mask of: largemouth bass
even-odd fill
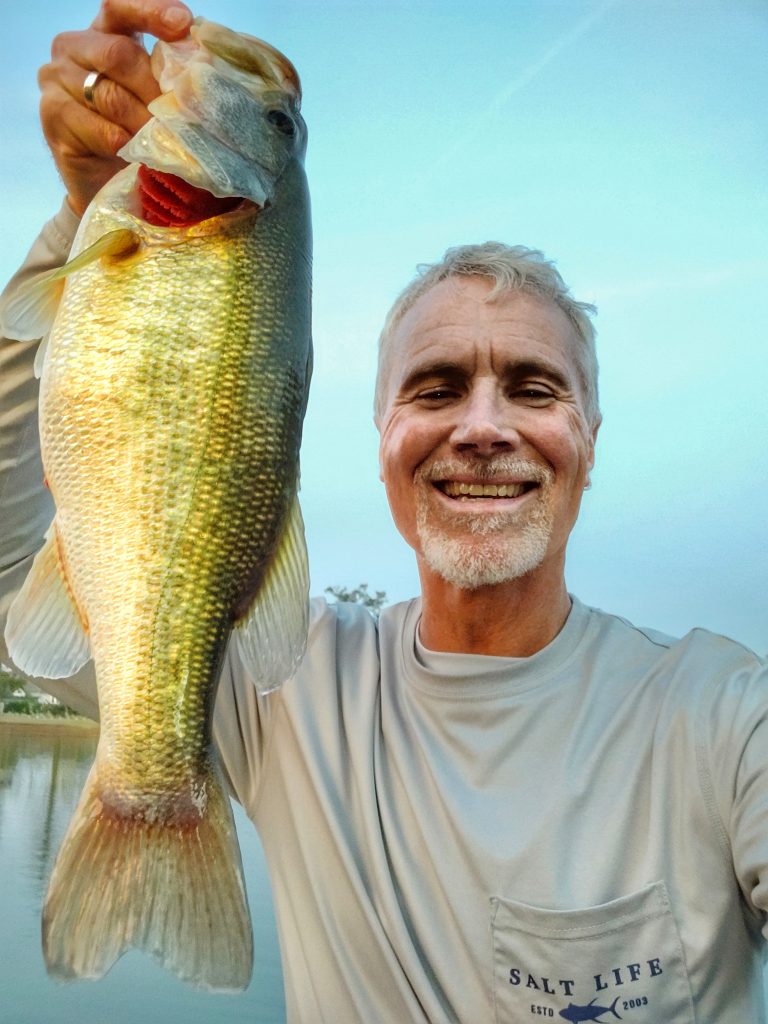
[[[237,990],[249,983],[252,960],[251,929],[232,814],[211,749],[211,722],[215,691],[230,634],[261,693],[281,685],[301,659],[306,641],[308,580],[302,521],[297,501],[299,448],[310,373],[310,223],[303,159],[306,140],[297,74],[289,62],[265,43],[198,19],[188,40],[155,46],[152,65],[164,94],[150,105],[153,118],[122,152],[132,163],[103,188],[84,215],[69,264],[23,291],[9,304],[5,327],[11,338],[39,338],[59,300],[42,363],[40,426],[43,463],[57,509],[53,527],[9,613],[6,636],[11,657],[26,674],[66,678],[93,656],[102,726],[95,761],[54,867],[43,915],[44,950],[50,973],[62,977],[101,977],[129,946],[145,949],[186,980],[210,989]],[[183,227],[149,224],[137,164],[226,198],[225,212]]]

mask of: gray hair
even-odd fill
[[[577,342],[574,353],[584,394],[585,411],[591,427],[596,426],[600,420],[598,393],[598,366],[595,347],[595,330],[590,318],[597,311],[594,305],[576,301],[553,263],[540,251],[521,246],[509,246],[499,242],[491,241],[481,244],[450,247],[441,260],[433,264],[423,264],[417,267],[417,275],[399,295],[387,315],[379,340],[379,352],[375,396],[375,416],[379,422],[385,413],[386,383],[390,369],[391,340],[395,330],[405,314],[423,294],[443,280],[452,276],[481,276],[490,278],[494,283],[485,301],[491,301],[501,295],[517,290],[549,299],[563,311],[573,327]]]

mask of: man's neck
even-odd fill
[[[430,650],[457,653],[468,653],[512,657],[527,657],[542,649],[560,632],[568,616],[571,605],[561,568],[556,572],[538,571],[507,583],[470,590],[457,588],[420,563],[422,594],[422,615],[419,629],[421,642]]]

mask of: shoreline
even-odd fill
[[[31,715],[0,712],[0,730],[6,729],[30,733],[47,734],[53,732],[61,732],[75,736],[98,736],[99,728],[98,723],[83,717],[66,718],[43,715]]]

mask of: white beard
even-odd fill
[[[417,495],[416,526],[422,554],[428,566],[447,581],[462,589],[473,589],[508,582],[526,575],[541,564],[546,554],[553,527],[553,519],[548,498],[552,477],[551,471],[537,463],[506,457],[492,462],[475,464],[442,462],[422,467],[416,475]],[[429,498],[430,481],[450,479],[466,472],[485,483],[517,476],[538,481],[539,487],[535,498],[525,509],[495,513],[474,513],[464,508],[458,516],[436,508]]]

